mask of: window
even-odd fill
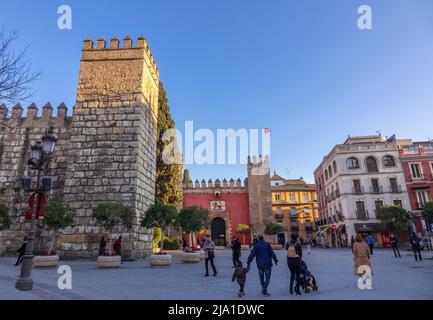
[[[278,194],[275,194],[275,200],[277,203],[280,202],[280,194],[276,193]]]
[[[329,170],[325,169],[325,180],[327,181],[329,177],[328,175],[328,171]]]
[[[367,172],[371,173],[372,172],[379,172],[377,162],[375,158],[373,157],[368,157],[366,160],[366,162]]]
[[[333,162],[333,166],[334,174],[338,173],[337,172],[337,165],[336,161]]]
[[[282,217],[282,212],[281,208],[276,208],[275,215],[275,217],[281,219]]]
[[[372,193],[376,193],[374,194],[380,193],[380,188],[378,179],[371,179],[372,187]]]
[[[388,155],[387,155],[383,157],[383,163],[384,167],[393,167],[395,166],[395,162],[393,157]]]
[[[402,208],[402,200],[394,200],[393,202],[394,206],[396,206]]]
[[[331,178],[333,175],[332,167],[330,166],[328,167],[329,177]]]
[[[420,164],[418,163],[413,163],[410,165],[411,169],[412,178],[416,179],[420,179],[421,177],[421,173]]]
[[[390,178],[389,180],[390,184],[390,188],[392,193],[397,193],[399,192],[399,188],[397,183],[397,179],[395,178]]]
[[[353,180],[353,193],[356,194],[361,194],[362,192],[362,190],[360,180]]]
[[[377,215],[383,207],[383,202],[382,200],[378,200],[376,201],[375,202],[375,207],[376,217]]]
[[[421,209],[424,208],[426,203],[430,201],[429,200],[428,190],[424,189],[425,190],[416,190],[415,193],[417,201],[417,209]]]
[[[355,158],[349,158],[348,160],[347,158],[346,164],[348,169],[356,169],[360,168],[359,163],[359,161]]]
[[[304,203],[308,203],[309,201],[308,195],[309,194],[305,193],[303,195],[303,201]]]
[[[291,203],[295,203],[295,196],[292,192],[289,197],[290,204]]]
[[[365,205],[363,201],[357,201],[356,203],[356,207],[357,211],[356,213],[357,219],[362,220],[366,220],[367,218],[367,213],[365,209]]]
[[[290,213],[290,217],[293,218],[297,218],[297,212],[296,208],[291,208]]]

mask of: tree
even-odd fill
[[[192,181],[190,177],[190,174],[188,169],[185,169],[183,175],[182,183],[188,185],[190,183],[192,183]]]
[[[274,235],[274,236],[279,233],[284,231],[283,227],[281,225],[277,224],[271,224],[273,223],[266,225],[265,228],[264,233],[267,235]]]
[[[265,233],[267,235],[275,235],[284,231],[283,227],[281,225],[277,224],[269,224],[265,226],[264,234]]]
[[[427,203],[426,203],[423,209],[422,214],[422,215],[426,222],[429,226],[429,229],[432,223],[433,225],[433,202],[429,202]]]
[[[99,204],[96,208],[93,209],[93,217],[99,225],[103,226],[109,233],[109,252],[111,256],[112,250],[112,244],[111,233],[115,227],[123,226],[129,229],[132,227],[133,212],[131,208],[127,207],[120,203],[114,202],[107,202]]]
[[[244,245],[245,243],[245,234],[250,234],[250,227],[248,225],[244,224],[239,224],[236,229],[236,232],[242,234],[243,240]]]
[[[160,248],[160,252],[164,251],[163,250],[163,241],[166,228],[173,225],[175,223],[177,214],[177,210],[175,206],[160,203],[156,203],[150,207],[146,212],[144,217],[142,217],[140,222],[143,227],[148,228],[161,228],[161,237],[162,239]]]
[[[190,238],[190,246],[191,244],[191,234],[195,232],[199,232],[203,229],[207,228],[209,224],[209,213],[207,209],[202,207],[196,206],[186,207],[182,208],[177,218],[176,225],[183,231],[189,234]]]
[[[399,206],[385,206],[380,209],[378,213],[377,218],[381,220],[385,223],[390,225],[396,232],[398,234],[403,231],[408,231],[409,228],[414,218],[412,213],[404,209]]]
[[[158,112],[157,131],[158,137],[156,155],[156,172],[155,195],[155,202],[168,205],[176,205],[180,203],[182,198],[181,172],[182,168],[181,161],[180,159],[173,161],[175,162],[166,163],[164,156],[168,154],[172,157],[176,157],[178,154],[172,154],[178,151],[177,143],[174,137],[167,141],[163,138],[166,131],[175,128],[175,123],[171,116],[167,95],[162,83],[160,81],[158,103]],[[175,143],[175,148],[169,152],[171,144]]]
[[[53,233],[52,238],[48,251],[48,255],[50,255],[52,250],[55,245],[59,230],[67,227],[73,225],[74,221],[75,213],[75,209],[66,204],[58,202],[50,202],[44,207],[45,216],[42,222],[42,226],[50,233],[51,232]]]
[[[9,208],[5,206],[7,205],[1,204],[0,205],[0,231],[2,230],[9,229],[11,222],[11,220],[9,214]]]
[[[28,99],[33,93],[30,87],[31,83],[39,78],[41,73],[40,71],[35,72],[31,70],[31,63],[25,58],[26,48],[18,53],[15,53],[12,48],[14,42],[17,38],[17,33],[13,32],[7,35],[3,29],[0,32],[0,101],[16,102]]]

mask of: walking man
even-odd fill
[[[17,251],[18,255],[19,254],[16,262],[15,265],[16,266],[20,265],[22,261],[23,257],[24,256],[27,244],[27,237],[25,237],[23,242],[19,249]]]
[[[399,239],[393,234],[392,233],[389,240],[392,247],[396,259],[397,257],[401,258],[401,256],[399,248]]]
[[[355,239],[353,234],[351,237],[351,240],[350,240],[352,252],[353,252],[353,247],[355,243]]]
[[[254,258],[256,259],[257,266],[262,289],[261,293],[266,296],[270,296],[267,290],[270,281],[272,268],[272,260],[274,260],[276,266],[278,264],[278,260],[270,244],[264,240],[263,235],[258,235],[258,242],[254,246],[249,256],[247,262],[248,267]]]
[[[374,239],[370,233],[367,238],[367,243],[369,247],[370,251],[370,254],[373,255],[374,243]]]
[[[232,253],[233,268],[237,268],[239,259],[240,259],[241,253],[241,242],[237,238],[235,235],[232,239],[231,245]]]
[[[208,266],[209,262],[210,262],[212,269],[214,273],[213,276],[217,276],[217,271],[215,266],[214,263],[214,257],[215,257],[214,253],[215,245],[213,241],[211,240],[210,235],[206,235],[206,239],[203,245],[203,249],[205,252],[205,266],[206,272],[204,276],[206,277],[209,276],[209,271]]]
[[[409,239],[409,242],[413,251],[415,256],[415,260],[418,261],[418,259],[421,263],[422,259],[421,252],[420,240],[417,235],[413,232]]]
[[[99,256],[100,256],[104,255],[106,246],[106,242],[104,237],[102,237],[99,244]]]
[[[121,252],[122,238],[122,236],[119,236],[117,240],[114,242],[113,247],[113,248],[116,253],[116,255],[121,256]],[[121,262],[123,265],[123,261],[122,256],[121,259],[122,262]]]

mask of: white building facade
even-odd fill
[[[408,195],[402,166],[399,157],[399,151],[395,139],[390,139],[380,136],[368,136],[366,137],[350,137],[342,144],[336,145],[332,150],[323,160],[315,174],[316,185],[319,189],[319,219],[318,223],[321,227],[321,232],[329,246],[345,246],[350,245],[350,238],[358,233],[365,233],[372,234],[378,246],[388,246],[388,240],[391,231],[389,227],[377,219],[377,213],[382,206],[396,205],[410,211],[410,203]]]

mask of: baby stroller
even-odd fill
[[[305,293],[309,293],[312,288],[313,291],[317,291],[318,289],[317,283],[315,278],[308,269],[306,263],[302,260],[301,259],[300,266],[300,284]]]

